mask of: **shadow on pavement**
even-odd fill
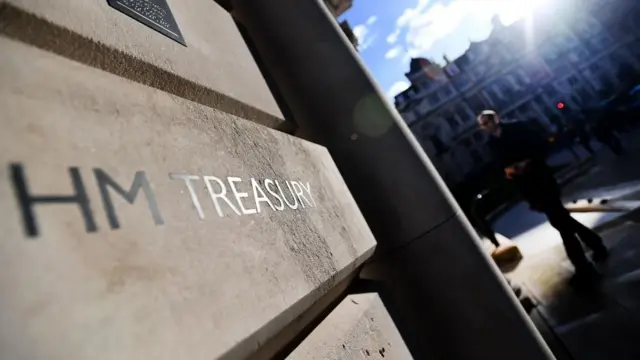
[[[546,223],[547,221],[545,215],[530,210],[527,203],[523,202],[519,202],[513,206],[510,210],[505,213],[493,223],[493,228],[499,233],[508,238],[513,239],[520,235],[521,235],[528,231]]]
[[[640,359],[640,283],[640,223],[629,223],[603,234],[607,245],[611,250],[611,255],[606,264],[601,267],[604,278],[602,282],[590,291],[578,291],[569,285],[569,280],[573,274],[573,268],[566,258],[563,247],[559,245],[534,257],[525,256],[519,268],[507,275],[512,281],[525,287],[538,304],[537,314],[541,317],[535,322],[542,332],[551,330],[573,359],[598,359],[635,360]]]

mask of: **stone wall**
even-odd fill
[[[161,90],[259,123],[274,128],[282,124],[282,116],[234,22],[227,12],[214,1],[204,0],[169,0],[169,5],[187,45],[183,46],[109,6],[107,0],[89,1],[75,0],[0,0],[0,34],[112,73]]]
[[[324,148],[217,111],[5,38],[0,38],[0,106],[3,110],[1,144],[0,209],[3,216],[0,258],[6,268],[0,278],[3,295],[0,309],[6,315],[0,325],[2,358],[95,359],[185,358],[210,359],[233,353],[233,358],[246,357],[360,265],[373,252],[375,241]]]
[[[283,127],[282,115],[231,17],[215,2],[207,0],[168,0],[187,47],[110,7],[106,1],[55,0],[0,0],[0,215],[1,300],[0,347],[3,359],[213,359],[324,358],[340,352],[339,359],[359,358],[368,352],[404,360],[410,356],[376,293],[346,296],[362,265],[374,252],[375,240],[326,149],[274,130]]]
[[[389,315],[380,297],[376,293],[353,294],[344,299],[326,319],[323,323],[318,326],[310,336],[303,341],[301,345],[291,353],[287,360],[316,360],[333,359],[337,360],[358,359],[411,359],[411,355]]]

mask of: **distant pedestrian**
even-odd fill
[[[621,155],[625,152],[621,140],[615,131],[615,123],[616,119],[612,117],[613,113],[610,111],[599,109],[590,112],[590,118],[593,124],[592,130],[595,137],[598,141],[608,147],[615,155]]]
[[[477,118],[479,126],[490,135],[488,143],[496,162],[503,168],[508,179],[512,181],[523,197],[529,204],[532,210],[544,213],[553,227],[558,230],[562,238],[567,255],[573,264],[576,272],[576,279],[589,281],[595,279],[599,274],[592,263],[585,255],[582,246],[581,241],[593,250],[593,260],[597,262],[604,261],[608,255],[608,251],[599,235],[573,218],[563,204],[561,200],[561,190],[553,175],[552,171],[546,163],[546,159],[549,146],[545,136],[534,130],[525,122],[519,122],[501,123],[498,115],[493,110],[485,110]]]
[[[584,121],[574,118],[573,118],[568,121],[567,125],[575,135],[578,140],[582,146],[590,155],[594,155],[595,151],[591,145],[591,138],[589,134]]]

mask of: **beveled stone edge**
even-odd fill
[[[301,298],[284,311],[277,315],[255,332],[248,335],[241,341],[217,359],[222,360],[232,360],[242,358],[257,360],[272,358],[283,358],[291,352],[305,339],[312,333],[315,329],[335,308],[346,295],[350,285],[358,276],[363,265],[375,252],[376,244],[373,244],[370,248],[357,257],[349,264],[335,273],[318,287]],[[291,321],[286,321],[285,318],[291,318]]]

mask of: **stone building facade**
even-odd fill
[[[633,17],[639,5],[629,3],[613,6],[608,1],[594,0],[581,2],[567,2],[553,12],[539,13],[530,24],[523,20],[505,27],[496,16],[493,20],[493,31],[485,41],[472,43],[463,55],[452,61],[445,58],[442,68],[425,59],[413,59],[407,76],[412,86],[395,97],[396,107],[439,169],[441,174],[450,185],[458,183],[486,166],[491,159],[485,145],[485,136],[478,131],[475,121],[476,114],[485,108],[496,109],[505,119],[518,120],[536,119],[544,127],[552,131],[567,118],[575,115],[574,110],[602,99],[618,90],[623,86],[629,72],[640,72],[639,47],[640,27]],[[566,105],[561,111],[556,105],[561,102]]]

